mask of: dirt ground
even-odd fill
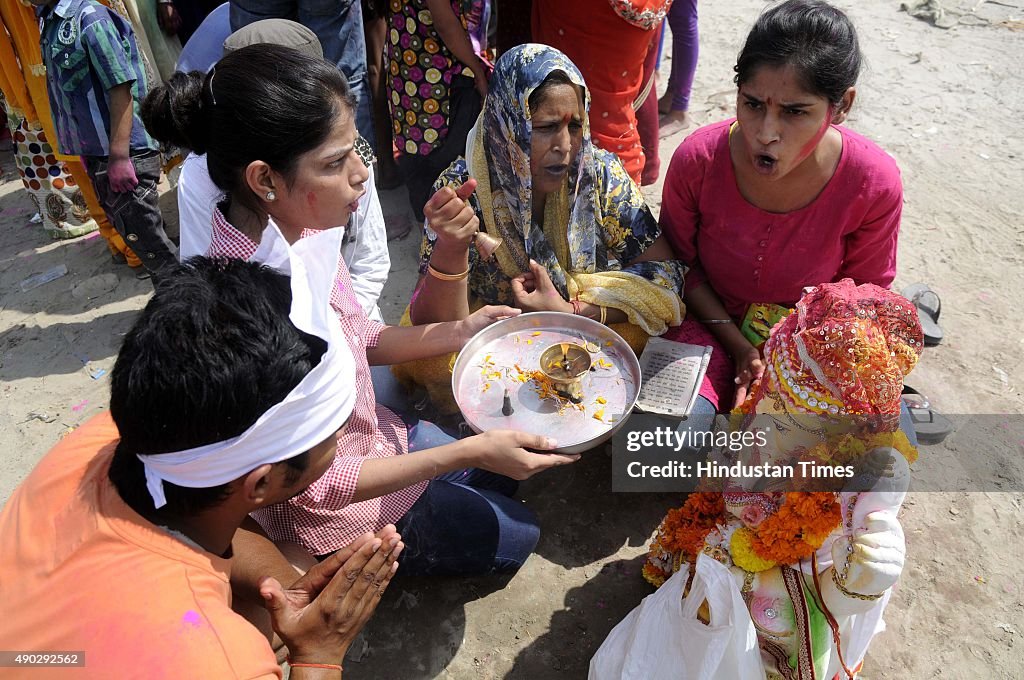
[[[1024,373],[1018,358],[1024,351],[1024,327],[1017,309],[1024,294],[1024,205],[1021,201],[1024,137],[1018,121],[1024,109],[1024,1],[949,0],[940,28],[900,10],[897,0],[839,1],[857,24],[867,60],[850,126],[878,142],[898,160],[907,190],[896,289],[923,280],[942,294],[944,343],[927,351],[908,383],[928,395],[939,410],[951,414],[1024,414]],[[611,493],[607,450],[595,450],[578,463],[525,482],[520,496],[540,516],[544,531],[536,553],[513,579],[431,580],[397,579],[346,662],[346,678],[418,679],[423,678],[584,678],[590,657],[613,626],[651,590],[639,576],[646,543],[666,509],[680,499],[667,495]],[[0,502],[62,435],[106,407],[107,377],[122,338],[152,290],[122,265],[113,265],[100,238],[51,243],[29,219],[33,211],[9,154],[0,154],[0,451]],[[1024,516],[1021,493],[951,492],[911,494],[902,514],[909,545],[908,564],[886,616],[889,629],[874,642],[863,678],[1024,678],[1020,662],[1024,648]],[[732,64],[748,28],[764,3],[756,0],[701,4],[701,54],[692,101],[692,113],[700,124],[721,120],[733,112]],[[387,319],[397,321],[414,282],[418,234],[391,243],[392,271],[381,305]],[[19,287],[24,278],[66,264],[68,275],[25,293]],[[403,192],[382,192],[385,216],[406,211]],[[664,168],[683,134],[661,141]],[[985,441],[956,441],[956,449],[968,457]],[[662,188],[658,184],[645,193],[657,213]],[[1019,477],[1007,488],[1024,489]]]

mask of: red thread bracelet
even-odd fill
[[[329,664],[311,663],[293,662],[289,656],[286,660],[290,666],[294,668],[296,667],[315,668],[335,670],[342,672],[344,668],[339,664]]]

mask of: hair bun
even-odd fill
[[[143,102],[141,108],[141,116],[147,130],[152,137],[163,143],[187,148],[198,154],[205,154],[209,140],[208,108],[205,101],[204,92],[207,76],[200,72],[194,71],[189,73],[175,73],[166,83],[151,90]]]

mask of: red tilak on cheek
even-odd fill
[[[813,138],[802,148],[799,154],[799,159],[804,159],[810,155],[821,141],[829,129],[833,115],[833,105],[829,104],[822,126],[815,134]]]

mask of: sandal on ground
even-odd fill
[[[904,386],[901,398],[907,406],[919,445],[935,445],[941,443],[954,429],[953,423],[946,417],[932,409],[928,400],[924,395],[910,387]]]
[[[930,403],[927,397],[912,387],[904,385],[902,391],[901,398],[908,408],[913,408],[926,409],[930,408]]]
[[[924,336],[924,345],[930,347],[940,344],[943,338],[943,332],[938,323],[941,310],[941,301],[938,295],[927,284],[919,283],[910,286],[903,290],[901,294],[914,304],[919,312],[919,318]]]

